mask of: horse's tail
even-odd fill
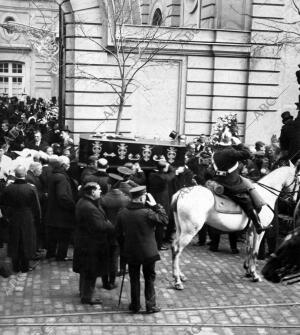
[[[172,213],[177,213],[177,206],[178,200],[180,193],[180,191],[179,191],[175,193],[172,198],[171,205],[171,209]]]
[[[178,213],[178,200],[180,195],[180,191],[179,191],[173,195],[171,205],[171,212],[173,215],[174,220],[175,224],[175,237],[172,244],[172,255],[174,256],[175,254],[178,250],[178,240],[181,233],[181,227],[179,222]]]
[[[178,247],[178,238],[180,234],[181,228],[180,230],[180,225],[178,221],[178,199],[180,194],[180,190],[173,195],[171,203],[171,213],[173,216],[175,224],[175,237],[173,240],[171,249],[172,253],[172,260],[174,263],[175,257],[178,253],[179,248]]]

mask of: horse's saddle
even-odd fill
[[[233,214],[242,214],[242,210],[241,207],[228,197],[229,196],[224,195],[224,187],[220,184],[215,181],[211,180],[207,180],[205,184],[206,187],[211,190],[214,196],[215,201],[214,203],[215,211],[220,212],[218,213]]]
[[[242,214],[242,210],[241,207],[227,196],[223,195],[217,195],[213,192],[214,197],[215,201],[214,206],[216,211],[220,213],[229,214]]]

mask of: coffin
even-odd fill
[[[165,141],[141,139],[119,138],[105,138],[94,136],[83,135],[80,137],[79,148],[79,159],[80,163],[87,163],[89,156],[96,155],[107,159],[111,167],[115,167],[123,165],[127,162],[139,162],[142,168],[154,168],[156,165],[156,161],[164,158],[173,166],[184,166],[186,148],[185,144],[180,143],[177,141]]]

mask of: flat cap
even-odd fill
[[[117,170],[120,174],[125,175],[132,175],[134,172],[130,169],[126,167],[122,166],[120,167],[118,167]]]
[[[138,186],[136,187],[135,187],[129,190],[130,194],[131,194],[132,198],[136,198],[146,193],[146,186]]]
[[[120,176],[116,174],[112,173],[109,173],[108,175],[111,180],[116,181],[123,181],[124,179]]]

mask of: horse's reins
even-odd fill
[[[275,195],[275,196],[279,196],[279,195],[282,191],[262,183],[258,182],[256,182],[256,184],[262,187],[267,190],[271,193]],[[292,192],[285,192],[286,194],[291,195],[295,194],[296,193],[296,189],[295,191],[298,181],[298,175],[296,174],[293,180],[290,185],[286,186],[286,188],[290,187],[294,182],[295,185]],[[276,191],[278,193],[275,193]],[[273,192],[274,190],[275,192]]]
[[[255,183],[268,191],[274,195],[277,196],[281,193],[281,190],[279,190],[270,186],[264,184],[259,182],[257,182]],[[293,191],[291,192],[286,192],[289,193],[296,193]],[[278,193],[275,193],[276,192]]]

